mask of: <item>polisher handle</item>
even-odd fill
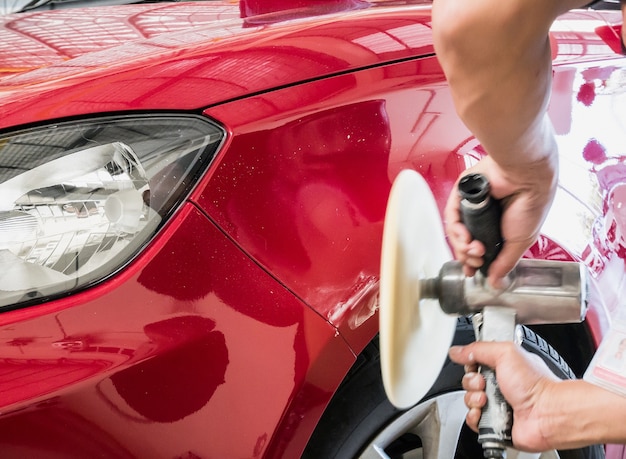
[[[501,210],[499,202],[490,196],[490,186],[488,180],[482,174],[470,174],[460,179],[458,187],[461,198],[461,211],[462,219],[473,238],[483,243],[485,247],[484,263],[479,270],[486,277],[491,264],[501,249],[503,242],[500,228]],[[486,384],[487,404],[483,409],[479,425],[478,441],[482,444],[485,458],[492,459],[506,458],[506,447],[511,445],[511,435],[513,414],[512,409],[502,395],[497,382],[495,372],[490,368],[483,367],[480,370],[485,378]],[[481,313],[475,314],[473,320],[477,340],[491,341],[498,338],[511,339],[515,320],[513,311],[502,308],[492,309],[488,307]],[[501,319],[508,317],[511,312],[513,316],[513,324],[504,324]],[[497,335],[504,332],[504,336]]]
[[[481,273],[486,277],[490,265],[498,254],[502,247],[503,241],[500,228],[500,224],[502,212],[499,202],[491,197],[489,181],[481,174],[469,174],[460,179],[458,189],[461,196],[461,213],[463,222],[468,229],[473,238],[483,243],[485,247],[484,263],[480,269]]]
[[[498,385],[495,371],[488,367],[481,367],[479,371],[485,379],[485,391],[487,398],[487,402],[482,411],[478,427],[479,431],[478,441],[482,446],[485,459],[506,459],[506,447],[512,445],[513,410],[502,394]],[[477,340],[488,341],[513,341],[515,337],[516,323],[515,311],[509,307],[485,306],[482,312],[475,314],[472,319]]]

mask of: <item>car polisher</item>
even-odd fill
[[[398,408],[408,408],[421,400],[434,384],[445,362],[456,328],[457,317],[463,315],[471,316],[477,340],[492,341],[515,340],[516,324],[574,323],[583,320],[587,307],[587,272],[582,264],[571,262],[522,259],[508,276],[505,289],[492,289],[485,278],[489,265],[496,256],[502,244],[500,232],[500,204],[490,197],[489,184],[483,175],[473,174],[462,178],[459,183],[462,218],[474,238],[480,240],[486,247],[484,266],[472,277],[464,276],[461,262],[454,261],[445,237],[438,208],[426,181],[414,170],[403,170],[393,182],[385,217],[381,261],[380,298],[380,346],[383,383],[389,400]],[[487,400],[479,426],[479,440],[486,458],[506,458],[506,448],[511,446],[512,411],[500,393],[493,370],[484,367],[479,370],[485,375]]]

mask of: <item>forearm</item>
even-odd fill
[[[449,83],[456,108],[461,118],[497,163],[503,167],[518,167],[526,163],[533,163],[557,153],[551,127],[545,114],[551,87],[551,57],[548,36],[549,27],[556,12],[539,10],[537,6],[527,7],[532,2],[497,2],[482,0],[468,4],[451,0],[435,0],[433,8],[433,27],[436,50]]]
[[[555,447],[564,449],[580,447],[591,444],[615,443],[620,444],[626,442],[626,398],[582,380],[558,382],[554,384],[550,391],[538,406],[541,412],[540,418],[541,429],[547,442]]]

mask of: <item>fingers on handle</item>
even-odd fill
[[[469,427],[475,432],[478,432],[478,426],[480,419],[482,411],[481,409],[477,408],[470,408],[466,416],[466,422]]]
[[[515,347],[514,342],[474,342],[464,346],[452,346],[449,351],[450,360],[462,365],[469,365],[478,364],[488,366],[492,368],[496,368],[499,362],[506,360],[507,354],[510,358],[512,350],[511,347]]]

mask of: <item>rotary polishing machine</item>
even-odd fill
[[[587,306],[587,271],[581,263],[527,259],[522,259],[506,279],[506,288],[494,289],[487,284],[487,271],[503,242],[500,231],[501,205],[490,196],[490,187],[485,177],[479,174],[466,175],[459,182],[458,190],[461,196],[461,210],[463,221],[474,238],[482,242],[486,249],[483,266],[473,277],[465,276],[460,262],[454,261],[445,237],[440,215],[429,186],[419,173],[406,169],[399,174],[392,185],[385,217],[381,261],[380,306],[380,345],[383,382],[389,400],[398,408],[408,408],[421,400],[434,384],[445,362],[456,329],[457,317],[466,315],[471,317],[477,341],[514,341],[516,324],[574,323],[583,320]],[[479,370],[485,376],[487,400],[479,425],[479,439],[486,459],[506,458],[506,448],[511,447],[512,410],[500,392],[493,371],[484,367]]]

